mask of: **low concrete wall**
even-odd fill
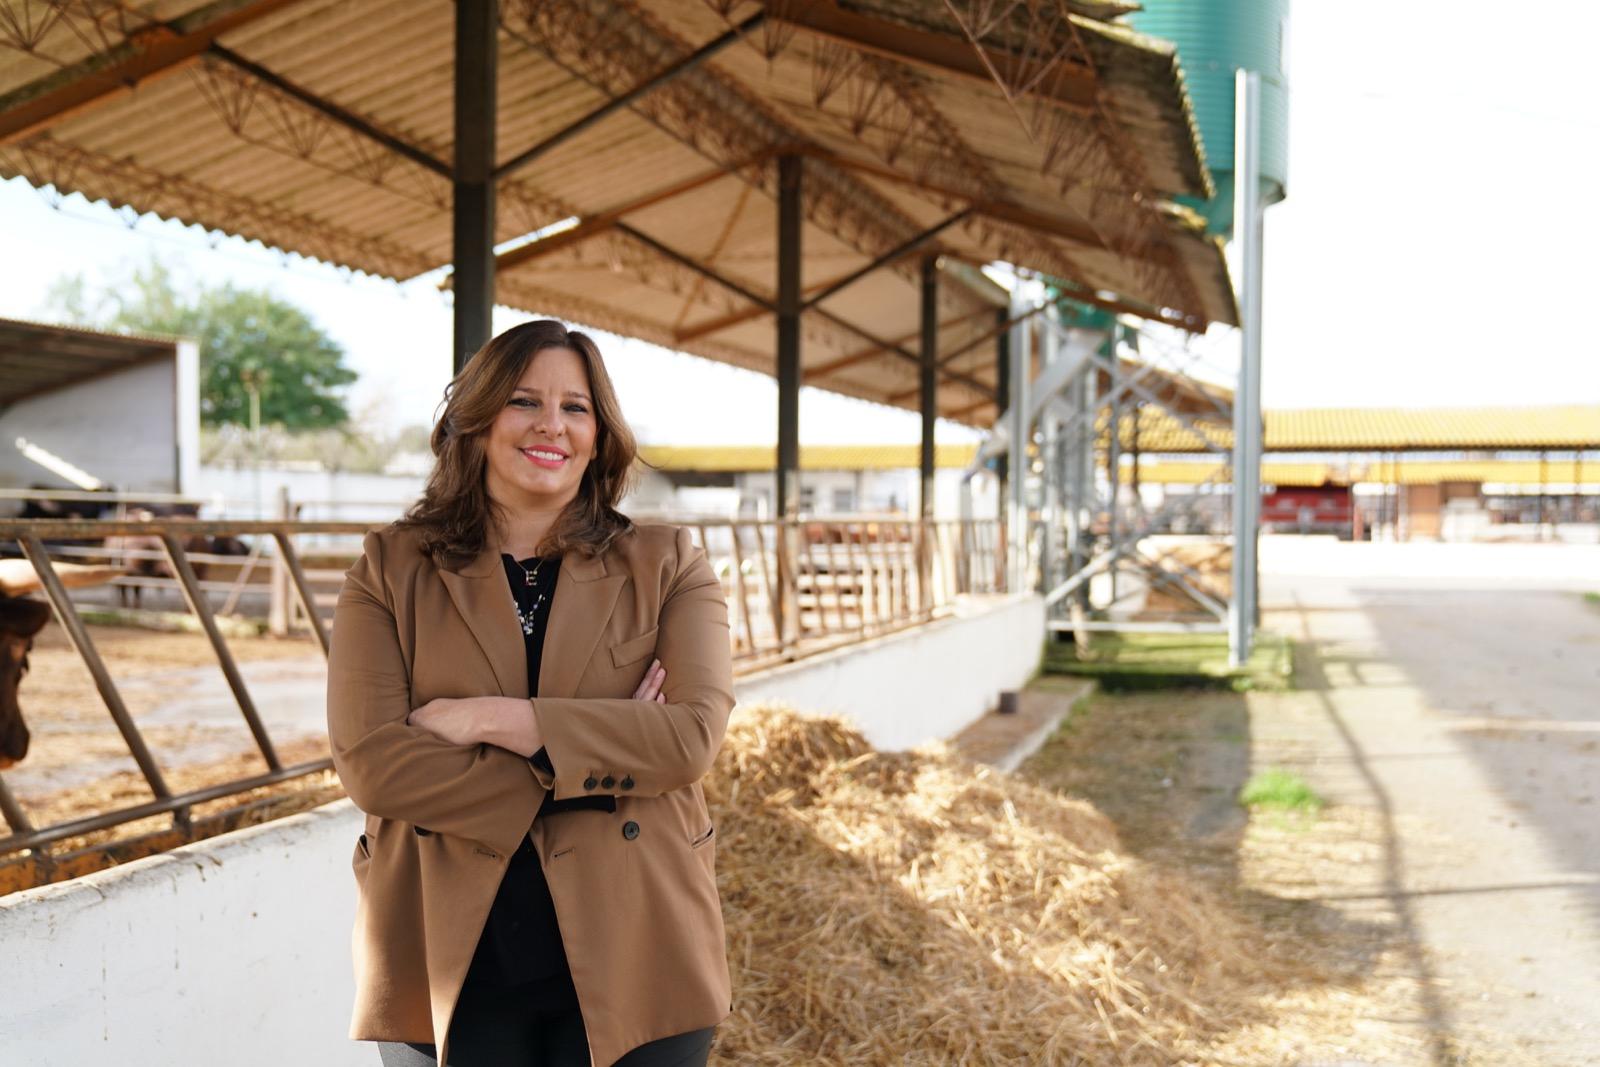
[[[242,830],[67,882],[0,898],[0,942],[5,952],[0,979],[0,1062],[33,1067],[235,1065],[315,1064],[319,1067],[372,1067],[378,1059],[374,1046],[346,1039],[354,990],[349,945],[356,901],[350,858],[363,818],[347,798],[299,815]]]
[[[876,748],[887,750],[911,748],[923,742],[952,735],[997,704],[1000,689],[1020,688],[1039,666],[1045,629],[1044,599],[1033,593],[965,600],[951,617],[740,678],[735,686],[738,703],[784,702],[802,710],[843,714],[855,722]]]
[[[72,881],[0,898],[0,1062],[52,1067],[105,1063],[126,1067],[226,1063],[233,1067],[274,1067],[282,1063],[369,1067],[378,1061],[374,1045],[346,1039],[354,993],[349,948],[356,897],[350,861],[363,818],[347,798],[306,813],[222,836]],[[880,748],[902,748],[953,734],[994,705],[999,689],[1019,686],[1036,670],[1041,650],[1045,610],[1038,596],[1021,595],[966,603],[957,616],[740,679],[736,687],[739,702],[776,701],[846,715]]]

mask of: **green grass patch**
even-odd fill
[[[1253,775],[1239,790],[1239,803],[1254,812],[1258,811],[1314,815],[1323,807],[1324,801],[1300,775],[1281,768],[1269,768]]]
[[[1600,592],[1592,591],[1588,591],[1583,594],[1584,601],[1594,606],[1600,607]]]
[[[1096,633],[1091,637],[1086,654],[1081,659],[1073,642],[1047,640],[1042,658],[1043,672],[1094,678],[1106,692],[1177,688],[1218,688],[1236,691],[1263,690],[1280,691],[1292,688],[1292,642],[1278,634],[1258,632],[1250,658],[1239,669],[1228,666],[1228,639],[1225,634],[1143,633]]]

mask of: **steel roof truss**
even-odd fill
[[[168,23],[152,21],[134,30],[121,43],[0,97],[0,144],[9,144],[40,132],[65,119],[132,90],[137,84],[184,69],[212,46],[220,36],[290,5],[297,0],[217,0]],[[65,0],[53,0],[56,7],[66,8]]]

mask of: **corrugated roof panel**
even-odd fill
[[[1562,450],[1600,448],[1600,406],[1560,405],[1556,406],[1445,408],[1440,409],[1360,408],[1276,409],[1264,412],[1264,448],[1268,451],[1369,451]],[[1190,434],[1164,413],[1143,407],[1138,438],[1141,449],[1150,453],[1199,451]],[[1231,428],[1224,421],[1206,425],[1207,436],[1225,447],[1231,439]],[[1131,423],[1125,423],[1123,441],[1132,444]]]
[[[954,182],[970,192],[1064,217],[1098,209],[1081,186],[1070,186],[1064,201],[1041,175],[1039,148],[989,82],[915,63],[873,58],[865,61],[903,90],[900,119],[849,114],[848,89],[817,107],[818,39],[813,31],[776,26],[760,31],[504,180],[496,235],[508,240],[573,212],[589,215],[785,144],[808,150],[804,285],[829,282],[943,217],[963,200],[869,176],[887,166],[909,181]],[[133,91],[81,108],[32,140],[0,146],[0,172],[211,227],[378,274],[407,277],[446,262],[451,247],[448,185],[442,176],[364,140],[213,56],[182,71],[144,78]],[[452,153],[453,8],[420,0],[298,0],[222,36],[223,45],[445,162]],[[528,16],[544,17],[549,8],[514,3],[503,8],[499,153],[508,159],[728,27],[703,0],[656,0],[635,6],[585,0],[550,25],[553,59]],[[654,253],[619,255],[613,234],[594,237],[583,254],[505,273],[500,296],[561,305],[558,313],[611,328],[624,323],[660,344],[742,306],[737,298],[701,299],[682,271]],[[726,226],[739,182],[720,183],[633,216],[630,222],[670,247],[703,256],[762,295],[774,289],[774,166],[769,158],[749,173],[748,217]],[[1172,118],[1172,100],[1182,100],[1170,70],[1118,36],[1092,42],[1111,106],[1146,165],[1142,188],[1157,191],[1178,171],[1186,129]],[[1200,297],[1162,292],[1169,280],[1114,252],[1081,262],[1065,244],[1035,238],[1011,259],[1144,300],[1171,300],[1212,317],[1228,317],[1210,249],[1175,232],[1163,235]],[[913,258],[836,296],[826,306],[868,333],[910,345],[918,323]],[[742,366],[771,367],[771,317],[753,317],[682,346]],[[870,357],[841,368],[831,380],[840,391],[878,399],[907,395],[916,371],[905,359]],[[1018,248],[1007,229],[984,222],[946,230],[939,245],[979,262]],[[807,368],[871,349],[860,337],[812,315],[804,322]],[[915,16],[938,32],[951,32],[950,11],[931,0],[846,5],[853,14]],[[981,311],[992,287],[945,272],[941,320]],[[37,80],[41,61],[0,47],[0,94]],[[940,404],[980,423],[994,414],[982,391],[949,383]],[[594,8],[611,10],[605,38],[582,38],[582,26],[561,24]],[[601,70],[594,52],[634,43],[633,63]],[[940,334],[946,351],[983,333],[963,319]],[[198,0],[164,0],[143,9],[177,19]],[[917,143],[937,144],[946,158],[917,163]],[[950,365],[992,373],[981,353]],[[1116,239],[1119,216],[1101,213],[1096,226]],[[856,161],[849,168],[820,161],[829,149]],[[899,152],[892,143],[907,122],[916,127]],[[623,271],[589,269],[601,261],[617,261]],[[782,45],[771,58],[756,52],[766,42]]]
[[[1357,463],[1341,465],[1310,463],[1263,463],[1262,482],[1272,485],[1290,487],[1331,485],[1346,486],[1360,482],[1408,485],[1431,485],[1450,481],[1500,484],[1531,488],[1543,485],[1571,485],[1600,486],[1600,463],[1563,460],[1549,462],[1501,460],[1403,461],[1392,463]],[[1140,480],[1147,484],[1193,485],[1207,482],[1226,484],[1231,480],[1228,469],[1211,461],[1194,463],[1142,460],[1138,466]]]
[[[775,464],[775,445],[689,446],[641,445],[640,457],[657,468],[668,470],[718,471],[767,471]],[[916,469],[920,461],[918,445],[802,445],[800,449],[800,467],[804,470],[879,470]],[[935,467],[964,469],[971,461],[975,446],[967,444],[942,444],[935,445]]]

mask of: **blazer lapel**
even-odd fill
[[[458,571],[442,569],[438,572],[452,600],[489,662],[502,696],[528,697],[525,648],[514,601],[496,550],[487,547],[474,561]]]
[[[574,698],[584,669],[593,654],[627,579],[612,553],[606,552],[592,559],[571,555],[562,559],[541,657],[537,697]]]
[[[438,571],[454,604],[487,657],[503,697],[573,697],[585,666],[594,652],[626,580],[626,573],[607,570],[607,560],[615,561],[610,552],[589,560],[572,552],[562,559],[541,657],[538,694],[528,694],[526,648],[498,548],[486,547],[473,561],[456,571],[442,569]]]

